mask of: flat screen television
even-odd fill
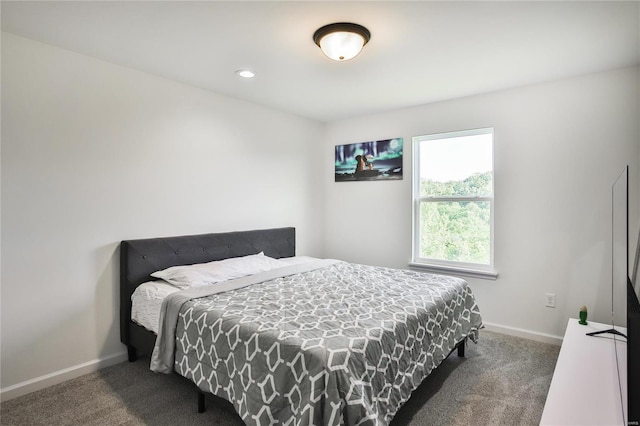
[[[626,346],[627,367],[626,371],[617,364],[618,382],[620,386],[620,397],[622,414],[626,425],[640,425],[640,284],[637,279],[640,255],[640,234],[635,242],[634,262],[631,262],[630,254],[629,211],[629,169],[627,165],[612,184],[611,191],[611,267],[611,329],[586,334],[593,336],[606,334],[613,335],[613,339],[624,342]],[[626,335],[618,330],[615,326],[626,326]],[[620,360],[620,353],[616,353],[616,361]],[[614,347],[617,352],[620,345],[616,344]],[[626,380],[627,388],[622,387]]]

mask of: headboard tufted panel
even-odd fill
[[[276,258],[295,256],[295,227],[195,235],[122,241],[120,253],[121,261],[120,265],[121,341],[129,346],[129,330],[131,319],[131,296],[137,286],[151,279],[150,274],[159,270],[178,265],[187,265],[249,255],[263,252],[268,256]]]

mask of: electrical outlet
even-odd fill
[[[548,307],[555,308],[556,306],[556,295],[554,294],[549,293],[545,294],[545,301],[546,299],[545,306]]]

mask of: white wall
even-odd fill
[[[632,223],[638,224],[638,218],[640,93],[638,68],[607,72],[560,81],[330,123],[327,129],[325,163],[333,161],[333,145],[404,136],[404,180],[380,182],[334,182],[333,171],[325,168],[325,247],[327,256],[363,263],[406,268],[411,256],[411,136],[494,126],[495,194],[495,265],[500,275],[496,281],[468,278],[486,322],[545,335],[562,336],[568,317],[575,316],[583,303],[592,309],[591,319],[606,322],[611,318],[599,307],[610,307],[610,186],[625,164],[630,164]],[[557,309],[544,308],[544,293],[557,294]]]
[[[125,348],[119,341],[118,243],[124,239],[288,226],[297,227],[299,254],[322,255],[320,165],[302,160],[319,156],[324,129],[322,124],[257,106],[4,33],[2,37],[2,179],[1,386],[4,391],[49,374],[121,355]]]

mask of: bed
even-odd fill
[[[311,259],[304,262],[287,262],[295,256],[295,228],[273,229],[123,241],[121,245],[121,341],[127,346],[130,362],[142,355],[151,355],[151,370],[166,373],[174,371],[195,383],[198,390],[198,410],[204,410],[204,393],[209,393],[230,402],[246,424],[324,425],[387,424],[428,374],[455,350],[463,357],[466,339],[477,340],[482,321],[471,290],[464,280],[452,277],[361,265],[326,259]],[[166,297],[161,314],[163,321],[156,334],[131,319],[132,295],[141,284],[149,282],[151,273],[176,266],[197,264],[254,255],[258,252],[283,263],[270,270],[212,285],[178,291]]]

